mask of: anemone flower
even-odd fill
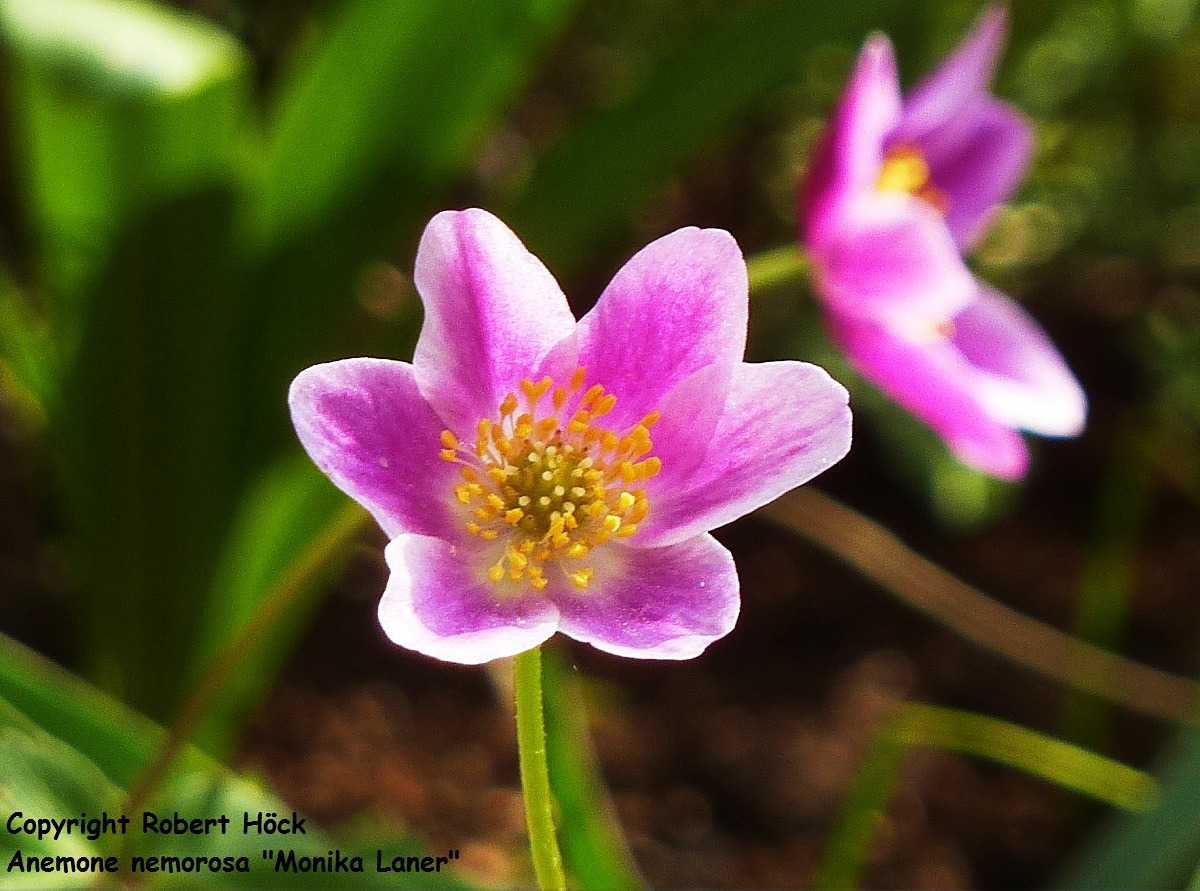
[[[395,643],[443,660],[474,664],[530,650],[558,631],[614,654],[678,660],[692,657],[733,628],[741,605],[734,560],[708,532],[764,504],[837,462],[849,450],[851,421],[846,391],[818,367],[798,362],[743,363],[748,301],[745,265],[735,240],[723,230],[682,229],[651,243],[620,269],[593,310],[577,322],[554,278],[502,222],[482,210],[439,213],[426,228],[416,257],[415,282],[427,312],[412,363],[374,358],[347,359],[307,368],[294,380],[288,398],[299,439],[318,467],[371,512],[390,539],[384,554],[391,573],[378,610],[383,629]]]
[[[1038,323],[1014,301],[976,280],[960,256],[978,240],[995,210],[1009,197],[1020,180],[1030,154],[1031,129],[1019,113],[990,94],[989,86],[1004,38],[1005,12],[993,7],[963,44],[905,99],[901,96],[892,47],[884,35],[868,39],[801,192],[799,215],[830,330],[852,365],[884,392],[930,426],[962,462],[1004,479],[1020,478],[1028,468],[1028,453],[1019,429],[1050,436],[1077,436],[1084,424],[1087,404],[1080,386]]]

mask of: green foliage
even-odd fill
[[[1200,799],[1200,737],[1193,729],[1180,734],[1167,753],[1160,773],[1162,793],[1156,807],[1146,813],[1114,817],[1088,843],[1065,874],[1056,879],[1055,888],[1178,888],[1192,881],[1200,859],[1200,821],[1195,803]]]
[[[235,38],[206,20],[142,0],[0,0],[6,111],[17,196],[32,255],[19,277],[0,269],[0,397],[45,438],[79,578],[73,619],[84,647],[84,671],[121,705],[0,636],[0,800],[59,815],[115,808],[166,738],[161,728],[127,707],[166,720],[196,685],[209,697],[194,738],[209,754],[224,755],[247,712],[266,690],[367,520],[298,455],[286,418],[285,388],[296,371],[314,362],[368,350],[400,356],[415,337],[416,312],[374,315],[355,304],[371,264],[395,259],[407,270],[415,233],[433,211],[463,201],[482,148],[515,109],[582,4],[577,0],[343,0],[310,25],[309,51],[294,54],[270,94],[260,100],[253,58]],[[1195,278],[1200,145],[1187,125],[1196,96],[1154,93],[1157,78],[1192,83],[1199,42],[1187,33],[1186,3],[1133,3],[1134,38],[1118,39],[1118,5],[1016,11],[1015,93],[1040,119],[1038,165],[1022,205],[1006,215],[980,257],[989,277],[1012,278],[1075,243],[1131,253]],[[557,120],[554,138],[530,148],[527,178],[499,199],[504,217],[558,275],[583,268],[595,243],[632,225],[666,184],[762,110],[764,98],[801,82],[822,51],[856,44],[896,3],[830,4],[761,0],[689,11],[685,27],[665,30],[612,101]],[[1145,776],[1079,748],[982,716],[907,705],[885,728],[865,762],[828,849],[822,885],[853,884],[908,747],[922,745],[981,755],[1122,807],[1143,807],[1152,786]],[[1013,503],[1015,489],[964,469],[929,432],[861,382],[831,350],[811,309],[793,309],[756,345],[821,362],[849,385],[878,450],[945,526],[979,526]],[[580,703],[558,653],[546,651],[547,747],[567,870],[580,888],[640,886],[586,742]],[[1189,734],[1166,768],[1162,800],[1149,812],[1115,821],[1069,877],[1075,886],[1169,886],[1188,881],[1200,860],[1200,757]],[[1199,493],[1197,299],[1193,281],[1158,297],[1132,350],[1153,379],[1157,411],[1183,455],[1185,493]],[[1115,475],[1088,563],[1077,628],[1088,637],[1120,637],[1151,467],[1138,464],[1134,480]],[[178,810],[282,810],[279,800],[188,747],[157,796]],[[785,250],[757,269],[765,291],[794,276],[795,251]],[[911,10],[899,40],[961,15],[950,8]],[[76,840],[23,853],[88,853],[102,848]],[[313,834],[303,851],[321,855],[336,842]],[[259,845],[244,852],[260,867]],[[1142,157],[1159,178],[1143,177]]]
[[[560,843],[565,866],[575,885],[581,889],[628,891],[645,887],[621,831],[612,802],[608,796],[589,742],[587,721],[577,679],[573,677],[562,649],[551,644],[543,647],[543,666],[547,756],[552,790],[558,807]]]
[[[269,471],[292,446],[283,402],[288,381],[301,367],[332,355],[331,333],[346,324],[361,270],[385,251],[389,232],[415,231],[435,197],[470,161],[480,141],[533,69],[531,63],[574,5],[546,0],[489,4],[482,14],[437,3],[385,4],[356,0],[339,7],[318,50],[291,70],[264,138],[254,126],[250,61],[235,40],[200,20],[141,3],[111,0],[12,0],[1,5],[0,32],[13,57],[9,95],[30,225],[37,239],[38,284],[47,305],[44,321],[6,281],[0,299],[0,339],[20,392],[47,417],[51,446],[84,580],[79,599],[90,674],[111,691],[161,717],[170,714],[187,682],[211,659],[221,640],[251,610],[270,575],[266,565],[287,566],[342,502],[311,468]],[[311,596],[270,630],[260,676],[241,684],[243,700],[261,691],[312,607]],[[412,338],[394,327],[393,343]]]
[[[661,183],[723,134],[731,133],[762,100],[764,92],[796,81],[806,55],[837,36],[855,41],[887,3],[840,6],[780,1],[734,5],[673,38],[620,104],[580,121],[538,160],[527,186],[503,214],[549,267],[562,270],[580,262],[598,238],[635,217],[640,205]]]
[[[165,735],[160,728],[0,634],[0,758],[5,767],[0,797],[10,812],[20,810],[28,816],[62,819],[80,814],[130,817],[126,835],[102,834],[93,841],[77,833],[38,840],[37,836],[4,834],[0,854],[6,866],[16,850],[28,856],[117,856],[121,875],[129,876],[132,856],[247,857],[250,873],[140,874],[148,887],[328,887],[386,887],[467,888],[453,873],[380,873],[375,870],[375,841],[337,842],[307,822],[305,834],[271,837],[242,833],[242,813],[290,814],[291,808],[250,780],[225,770],[195,749],[187,750],[147,810],[164,815],[229,816],[229,834],[169,835],[142,832],[142,813],[125,813],[125,790]],[[298,857],[325,857],[330,850],[364,857],[364,873],[275,873],[273,862],[261,858],[264,846],[293,849]],[[6,873],[5,888],[64,887],[63,873]],[[402,836],[378,840],[388,853],[425,854],[420,845]]]
[[[1121,808],[1142,812],[1152,807],[1158,797],[1156,782],[1146,774],[1092,752],[1011,723],[978,714],[906,702],[897,706],[878,732],[857,775],[828,843],[814,887],[824,889],[856,888],[878,827],[878,817],[885,809],[898,780],[903,759],[910,747],[921,746],[963,753],[995,761]],[[1118,883],[1109,887],[1138,886]]]

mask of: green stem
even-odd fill
[[[807,254],[795,244],[790,244],[747,257],[746,261],[750,290],[752,294],[759,291],[772,288],[790,281],[801,279],[810,274],[810,264]]]
[[[818,873],[811,886],[818,891],[844,891],[858,886],[884,814],[896,788],[904,759],[910,747],[936,748],[991,760],[1107,803],[1131,811],[1147,811],[1159,801],[1159,787],[1153,777],[1121,763],[1025,727],[980,714],[917,703],[899,703],[883,723],[868,750],[832,830]]]
[[[519,760],[531,854],[538,885],[543,890],[565,891],[565,878],[554,823],[547,757],[542,684],[541,651],[536,647],[514,657],[514,682]]]

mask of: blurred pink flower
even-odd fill
[[[475,664],[529,650],[558,631],[612,653],[636,658],[691,658],[734,628],[741,601],[733,558],[706,530],[728,523],[837,463],[850,447],[850,416],[845,390],[818,367],[797,362],[743,363],[748,301],[745,264],[735,240],[723,230],[682,229],[648,245],[619,271],[591,312],[576,322],[554,278],[503,223],[483,210],[439,213],[424,231],[414,276],[427,313],[412,363],[370,358],[348,359],[307,368],[293,382],[288,399],[299,438],[318,467],[374,515],[391,540],[384,553],[391,572],[378,612],[383,629],[399,645],[445,660]]]
[[[1015,190],[1027,163],[1032,142],[1030,125],[1013,108],[990,95],[989,86],[1004,38],[1006,18],[1003,8],[991,8],[963,44],[906,97],[901,97],[892,47],[884,35],[868,39],[801,192],[799,215],[831,333],[852,363],[865,377],[932,428],[962,462],[1007,480],[1021,477],[1028,468],[1028,453],[1019,429],[1050,436],[1077,436],[1085,423],[1086,401],[1082,389],[1037,322],[1014,301],[974,279],[960,255],[979,239],[995,209]]]

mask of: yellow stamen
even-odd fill
[[[650,429],[661,417],[657,411],[648,412],[639,423],[620,431],[602,426],[599,419],[614,412],[618,399],[595,382],[584,391],[586,369],[577,368],[564,386],[547,377],[536,383],[526,379],[499,401],[497,415],[479,419],[474,447],[466,449],[452,431],[444,431],[440,438],[442,458],[459,463],[462,482],[453,486],[454,499],[466,509],[465,528],[470,536],[496,544],[485,573],[501,594],[521,590],[544,591],[554,578],[551,569],[580,591],[589,588],[595,576],[595,566],[560,567],[563,560],[584,561],[609,539],[632,537],[651,509],[641,485],[662,468],[653,451]]]
[[[949,197],[933,184],[929,166],[920,150],[914,146],[900,145],[889,150],[883,160],[876,186],[878,190],[899,192],[915,196],[936,208],[944,216],[949,208]]]

